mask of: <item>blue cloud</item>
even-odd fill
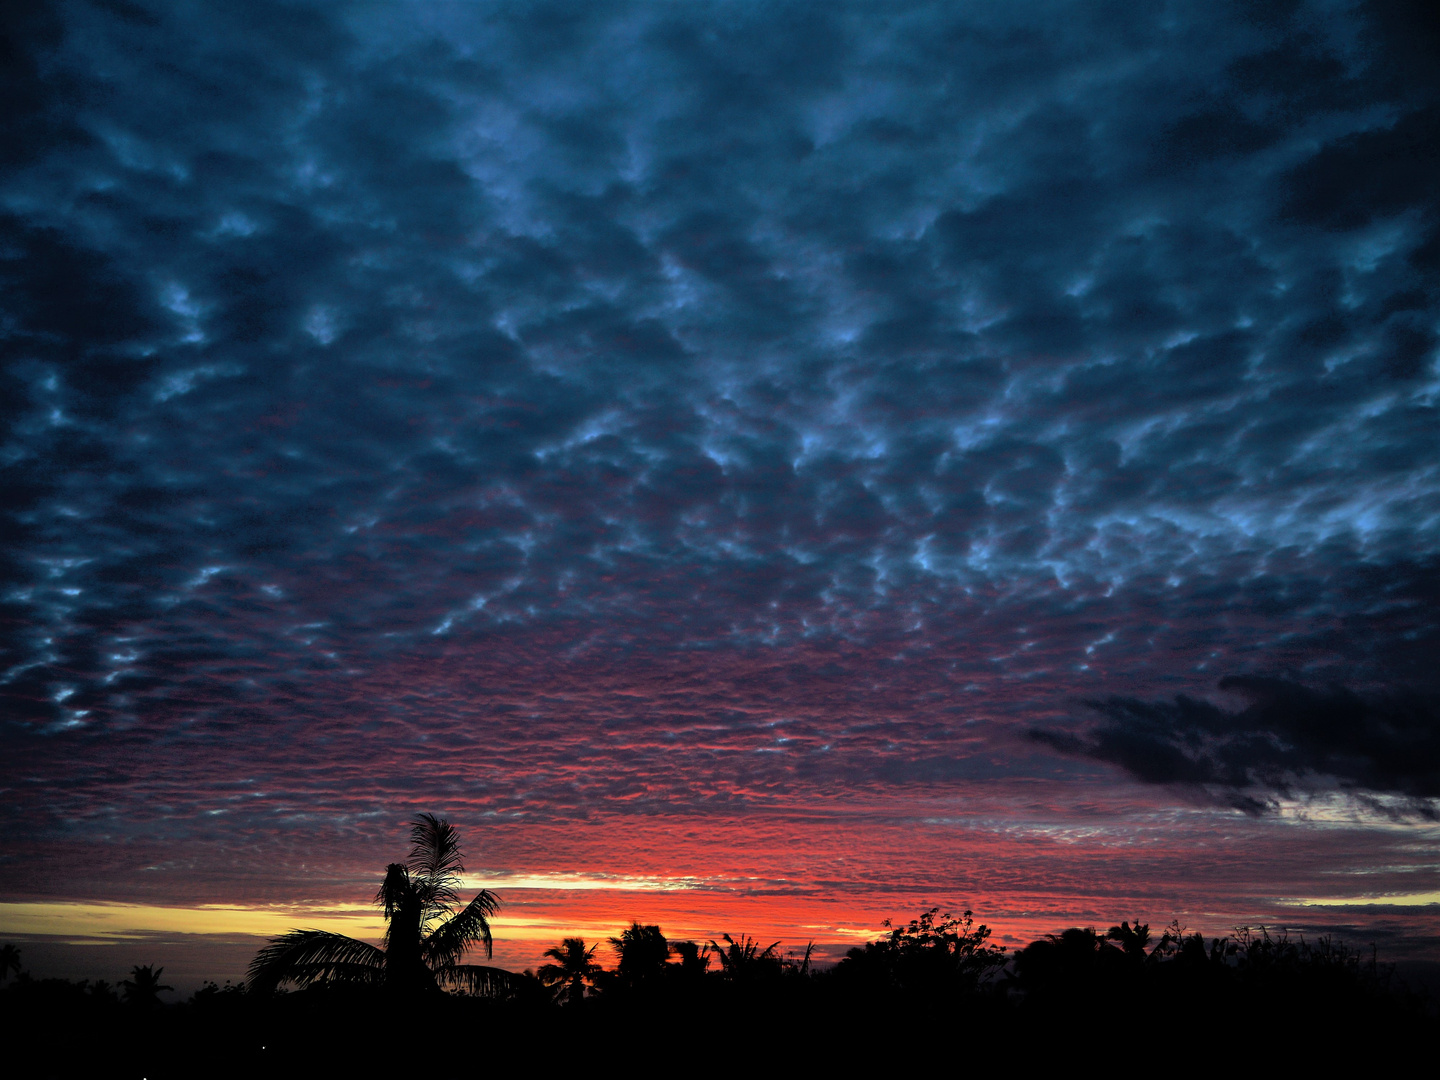
[[[775,693],[803,697],[806,678],[874,688],[909,657],[916,710],[979,710],[996,725],[979,743],[922,722],[875,742],[823,721],[761,769],[776,785],[966,775],[989,753],[1030,769],[1014,725],[1062,699],[1145,686],[1204,694],[1222,674],[1289,673],[1370,685],[1432,680],[1440,484],[1435,468],[1437,203],[1432,184],[1438,94],[1393,9],[1303,6],[1261,21],[1190,5],[1142,16],[1099,8],[823,10],[669,6],[331,9],[292,4],[151,8],[110,4],[17,14],[0,242],[5,350],[4,738],[13,776],[39,777],[20,802],[123,803],[116,762],[158,761],[173,792],[210,782],[180,744],[243,755],[247,731],[305,725],[339,739],[358,707],[395,760],[445,725],[381,674],[461,654],[509,656],[535,679],[512,715],[482,688],[454,709],[505,729],[520,773],[545,756],[524,739],[534,713],[574,716],[548,699],[542,658],[712,656],[722,666],[773,654],[811,671]],[[574,752],[619,784],[637,760],[588,735]],[[387,706],[350,697],[362,675],[398,694]],[[655,789],[702,801],[691,776],[666,773]],[[854,650],[843,673],[813,674],[827,650]],[[714,702],[693,707],[722,731],[738,723]],[[731,766],[695,750],[699,771]]]

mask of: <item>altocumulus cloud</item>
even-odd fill
[[[709,804],[827,785],[952,780],[1030,768],[1019,732],[1077,695],[1111,702],[1089,752],[1152,780],[1172,764],[1229,785],[1263,732],[1294,735],[1297,766],[1421,796],[1434,779],[1389,783],[1388,748],[1338,759],[1261,703],[1237,714],[1135,704],[1106,694],[1207,694],[1225,674],[1379,688],[1433,679],[1440,528],[1435,310],[1440,237],[1434,28],[1422,4],[902,6],[109,4],[8,4],[0,232],[4,350],[3,729],[7,814],[48,806],[58,820],[187,818],[208,803],[295,808],[382,773],[372,803],[437,783],[449,797],[579,814],[592,805]],[[419,766],[425,743],[504,748],[505,774]],[[1372,713],[1332,705],[1339,722],[1369,732]],[[1190,735],[1219,741],[1210,756],[1170,750]]]

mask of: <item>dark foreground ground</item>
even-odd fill
[[[712,972],[686,979],[673,969],[571,1004],[556,1004],[538,984],[503,1001],[438,994],[408,1001],[358,987],[321,987],[267,996],[211,988],[181,1005],[127,1003],[83,983],[28,979],[0,991],[0,1015],[11,1075],[136,1077],[377,1075],[396,1070],[463,1076],[508,1071],[575,1076],[618,1070],[641,1075],[923,1070],[926,1075],[1098,1066],[1112,1072],[1247,1073],[1299,1067],[1367,1068],[1411,1065],[1417,1051],[1431,1062],[1437,1031],[1435,1003],[1375,965],[1250,968],[1229,961],[1130,963],[1118,953],[1078,965],[1055,950],[1040,967],[1011,967],[971,986],[946,977],[898,982],[875,970],[773,971],[745,981]]]

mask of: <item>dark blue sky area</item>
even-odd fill
[[[1430,825],[1440,788],[1440,454],[1437,275],[1440,264],[1440,42],[1426,4],[140,4],[5,4],[0,260],[4,514],[0,891],[33,893],[36,867],[75,844],[98,869],[49,892],[137,894],[159,844],[192,869],[243,843],[256,861],[291,827],[392,839],[411,809],[561,819],[837,803],[917,788],[1069,821],[1111,791],[1273,819],[1317,799],[1356,828],[1410,822],[1410,869],[1436,863]]]

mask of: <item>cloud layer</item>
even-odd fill
[[[1321,772],[1350,789],[1434,797],[1433,774],[1398,777],[1359,697],[1307,697],[1339,733],[1258,702],[1239,714],[1202,701],[1226,676],[1344,685],[1357,695],[1431,691],[1440,633],[1440,459],[1436,459],[1440,102],[1424,5],[1171,6],[1148,13],[1034,3],[1021,10],[717,5],[166,5],[13,6],[0,198],[4,548],[0,887],[21,892],[38,859],[84,841],[114,887],[138,894],[158,849],[209,867],[284,847],[288,829],[317,829],[358,865],[376,853],[411,807],[545,820],[861,806],[882,818],[921,790],[1014,813],[1032,797],[1055,826],[1080,818],[1116,763],[1138,776],[1234,786],[1268,736],[1288,740],[1257,767]],[[1097,733],[1036,743],[1080,698],[1107,702]],[[1434,714],[1401,733],[1434,751]]]
[[[1321,691],[1275,678],[1231,677],[1220,681],[1219,689],[1247,698],[1247,706],[1232,711],[1179,694],[1173,704],[1116,696],[1088,703],[1105,720],[1081,737],[1066,731],[1032,729],[1031,738],[1065,751],[1115,763],[1145,782],[1227,790],[1242,808],[1258,811],[1267,807],[1251,793],[1288,795],[1294,790],[1323,790],[1336,787],[1408,797],[1390,810],[1398,815],[1406,809],[1434,819],[1433,800],[1440,796],[1440,722],[1434,702],[1417,696],[1379,696],[1366,700],[1342,688]],[[1371,806],[1390,805],[1372,798]]]

